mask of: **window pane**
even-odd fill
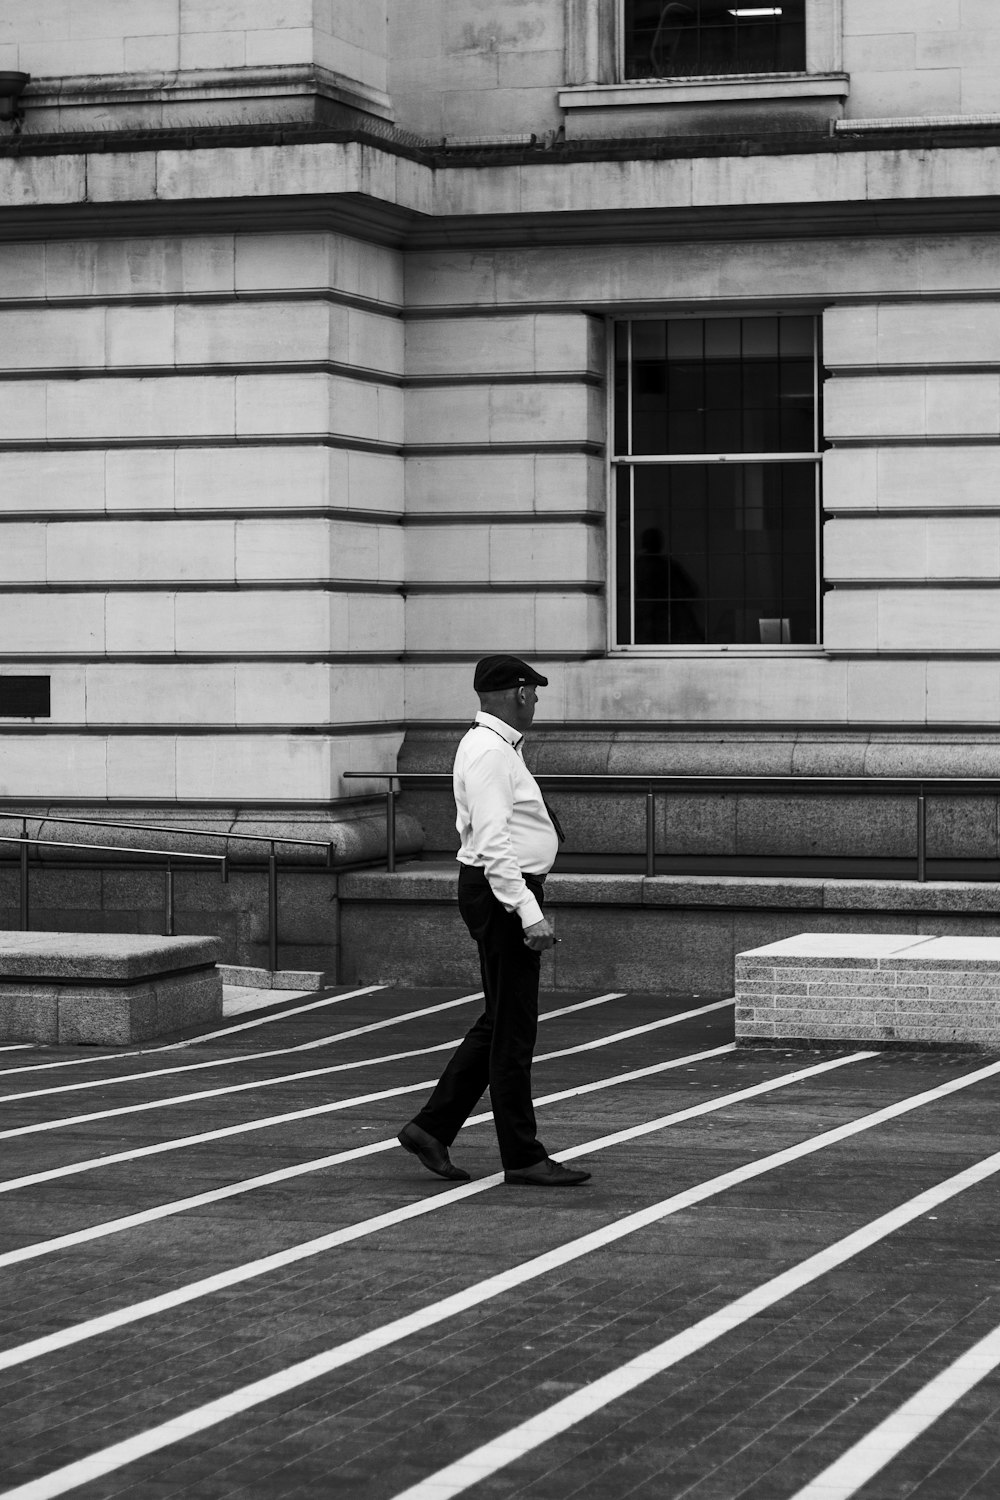
[[[812,644],[817,640],[815,471],[812,464],[646,465],[631,470],[634,493],[634,529],[629,524],[630,489],[627,469],[618,471],[618,643],[659,645],[710,644]],[[635,632],[633,641],[627,604],[629,560],[635,597]]]
[[[656,320],[638,320],[632,323],[632,336],[633,358],[639,361],[651,360],[662,363],[666,357],[666,325],[664,321]]]
[[[731,0],[624,0],[624,40],[625,76],[658,78],[772,72],[805,71],[805,0],[783,0],[779,6],[734,5]]]
[[[706,462],[623,464],[618,467],[616,496],[617,642],[627,645],[746,644],[813,644],[817,638],[817,470],[814,462],[740,462],[738,454],[814,452],[817,442],[815,320],[810,317],[773,317],[634,320],[628,340],[616,335],[619,401],[631,391],[633,453],[668,458],[704,455]]]
[[[695,361],[700,364],[704,356],[704,339],[705,319],[672,319],[666,324],[669,360],[674,361]]]
[[[705,525],[705,472],[701,466],[683,473],[672,469],[645,467],[634,470],[635,496],[634,576],[635,599],[635,644],[696,644],[704,642],[703,601],[707,554],[707,533]]]
[[[614,452],[618,454],[627,453],[629,449],[629,413],[628,390],[629,352],[629,338],[630,324],[625,321],[615,326],[614,418]]]
[[[631,445],[623,428],[621,411],[616,407],[615,448],[618,453],[678,455],[698,453],[814,452],[817,440],[813,357],[814,319],[797,317],[637,320],[630,324],[633,353]],[[618,342],[618,406],[626,383],[620,364],[627,361],[627,344]]]
[[[705,360],[739,360],[741,353],[741,328],[739,319],[718,318],[705,320]]]
[[[618,644],[625,645],[632,644],[631,621],[632,567],[631,512],[631,486],[633,470],[621,466],[616,473],[615,518],[616,580],[616,629]]]

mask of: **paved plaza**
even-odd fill
[[[523,1497],[527,1500],[829,1500],[833,1497],[995,1500],[1000,1491],[999,1061],[974,1052],[735,1049],[730,1001],[581,993],[546,996],[534,1077],[541,1137],[553,1155],[588,1166],[593,1180],[568,1191],[504,1186],[486,1104],[452,1149],[474,1180],[454,1187],[429,1175],[394,1142],[478,1008],[475,995],[388,987],[298,995],[230,991],[222,1025],[143,1050],[7,1048],[0,1052],[2,1347],[0,1351],[0,1487],[5,1497],[346,1497],[361,1500]]]

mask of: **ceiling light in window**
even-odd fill
[[[782,7],[754,7],[752,8],[738,8],[729,10],[729,14],[739,18],[749,18],[781,16],[783,12]]]

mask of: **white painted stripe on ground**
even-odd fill
[[[121,1115],[147,1111],[235,1093],[278,1086],[340,1071],[343,1065],[333,1064],[321,1067],[159,1099],[149,1100],[102,1111],[44,1121],[0,1131],[0,1140]],[[118,1079],[92,1080],[83,1083],[8,1095],[1,1102],[9,1102],[105,1086],[119,1082],[133,1082],[147,1078],[264,1059],[278,1054],[262,1053],[227,1059],[221,1062],[201,1063]],[[464,1003],[477,996],[467,997],[441,1005],[407,1013],[329,1036],[323,1041],[331,1043],[357,1037]],[[282,1051],[301,1051],[301,1046]]]
[[[997,1074],[999,1062],[744,1166],[488,1279],[454,1295],[246,1386],[6,1493],[4,1500],[48,1500],[220,1423],[492,1299],[693,1204],[956,1091]],[[815,1279],[937,1205],[1000,1171],[999,1152],[903,1205],[666,1342],[674,1347],[668,1364],[686,1356],[807,1283],[802,1278]],[[836,1059],[797,1075],[822,1072],[876,1053],[862,1053]],[[447,1194],[451,1200],[482,1189],[482,1184],[467,1184]],[[561,1155],[579,1155],[595,1148],[593,1142]],[[497,1454],[497,1468],[509,1461],[504,1450]],[[650,1355],[632,1363],[648,1368]],[[663,1359],[666,1344],[652,1353]],[[658,1372],[659,1365],[635,1383]]]
[[[251,1131],[264,1130],[343,1110],[362,1102],[360,1097],[349,1100],[335,1100],[327,1104],[314,1104],[302,1110],[291,1110],[283,1115],[269,1115],[258,1121],[242,1121],[237,1125],[227,1125],[191,1136],[182,1136],[156,1143],[68,1164],[0,1182],[0,1193],[12,1193],[20,1188],[34,1188],[42,1182],[49,1182],[121,1163],[201,1145],[231,1136],[243,1136]],[[415,1052],[392,1053],[381,1058],[365,1058],[358,1062],[343,1062],[325,1071],[337,1074],[378,1062],[395,1062],[401,1058],[418,1058],[428,1052],[442,1052],[456,1046],[462,1038],[455,1037],[435,1047],[422,1047]],[[656,1031],[718,1008],[711,1005],[698,1011],[684,1011],[678,1016],[666,1016],[645,1026],[645,1031]],[[627,1032],[616,1032],[597,1043],[580,1043],[579,1052],[590,1052],[595,1046],[612,1047],[623,1037],[634,1035],[634,1028]],[[565,1047],[557,1052],[536,1053],[534,1062],[548,1062],[555,1058],[568,1058],[574,1047]],[[403,1093],[432,1088],[434,1081],[425,1079],[399,1090]],[[558,1011],[548,1011],[537,1020],[551,1020],[557,1016],[563,1016],[575,1007],[563,1007]],[[582,1008],[595,1003],[583,1000]]]
[[[497,1472],[781,1301],[953,1197],[1000,1172],[1000,1153],[995,1153],[974,1166],[936,1185],[670,1338],[438,1472],[394,1496],[392,1500],[448,1500]],[[854,1493],[852,1489],[805,1488],[793,1500],[825,1500]]]
[[[406,1021],[484,998],[480,990],[425,1009],[405,1013],[358,1028],[282,1048],[166,1068],[119,1074],[83,1082],[0,1095],[0,1104],[26,1099],[97,1088],[174,1075],[186,1072],[234,1066],[253,1061],[293,1054],[376,1030],[385,1029],[396,1022]],[[624,997],[622,992],[612,992],[546,1013],[548,1019]],[[375,986],[336,998],[347,999],[387,986]],[[35,1071],[33,1066],[7,1070],[7,1074]],[[443,1045],[457,1045],[458,1040]],[[41,1067],[56,1066],[61,1064],[46,1064]],[[144,1055],[136,1052],[128,1057]],[[731,1001],[722,1004],[735,1004]]]
[[[1,1371],[279,1270],[413,1218],[434,1212],[502,1183],[502,1171],[343,1228],[109,1313],[0,1352]],[[864,1052],[836,1058],[655,1119],[559,1152],[559,1159],[591,1154],[775,1090],[878,1054]],[[594,1232],[457,1295],[465,1308],[498,1293],[479,1294],[480,1288],[508,1283],[515,1286],[557,1265],[586,1254],[676,1211],[673,1198]],[[358,1154],[371,1154],[395,1145],[395,1141],[372,1143]],[[748,1168],[712,1181],[732,1185],[728,1179],[757,1174]],[[492,1118],[491,1113],[471,1118],[466,1124],[482,1123]],[[789,1158],[787,1150],[764,1162]],[[790,1150],[803,1154],[810,1144]],[[571,1090],[554,1097],[566,1098],[576,1092]],[[455,1298],[434,1306],[451,1305]]]
[[[154,1051],[169,1051],[192,1046],[270,1024],[354,997],[386,990],[392,987],[386,984],[374,984],[337,996],[327,996],[303,1005],[286,1009],[269,1016],[255,1018],[159,1046]]]
[[[198,1091],[162,1099],[149,1100],[109,1109],[33,1123],[0,1131],[0,1140],[9,1139],[66,1128],[75,1125],[137,1113],[144,1113],[238,1093],[260,1090],[327,1075],[342,1070],[343,1064],[329,1064],[322,1067]],[[336,1034],[331,1041],[348,1039],[457,1005],[474,996],[432,1007]],[[620,997],[613,995],[586,1001],[539,1017],[540,1021],[564,1014],[575,1008],[585,1008],[606,999]],[[22,1099],[63,1092],[63,1087],[8,1096],[9,1099]],[[664,1019],[654,1025],[676,1024],[702,1012],[695,1011]],[[615,1040],[631,1037],[651,1027],[639,1027],[617,1034]],[[100,1086],[100,1081],[92,1081],[82,1085],[68,1086],[70,1090]],[[610,1042],[608,1038],[585,1044],[584,1051]],[[229,1061],[245,1061],[269,1054],[256,1054],[247,1059],[233,1059]],[[703,1009],[717,1008],[730,1002],[719,1002]],[[210,1065],[198,1064],[191,1066],[198,1068]]]
[[[0,1095],[0,1104],[98,1088],[176,1075],[192,1071],[218,1069],[276,1057],[291,1055],[387,1028],[393,1025],[453,1008],[482,998],[482,992],[475,992],[450,1001],[403,1013],[361,1026],[283,1048],[251,1053],[237,1054],[230,1057],[106,1077],[87,1081]],[[292,1074],[288,1077],[308,1076]]]
[[[290,1002],[297,999],[303,999],[311,991],[284,991],[264,990],[248,986],[237,986],[223,984],[223,1018],[245,1015],[260,1010],[264,1010],[283,1001]]]
[[[398,1148],[396,1136],[381,1141],[301,1163],[165,1204],[0,1254],[0,1269],[147,1224],[220,1201],[281,1183],[365,1156]],[[602,1090],[708,1060],[735,1051],[735,1043],[728,1043],[708,1050],[607,1077],[539,1098],[535,1102],[536,1107]],[[468,1124],[484,1123],[494,1118],[491,1112],[469,1119]]]
[[[0,1051],[5,1052],[16,1050],[31,1050],[36,1045],[33,1043],[24,1043],[22,1044],[7,1044],[0,1046]],[[9,1070],[13,1072],[18,1070]]]
[[[195,1045],[207,1038],[200,1034],[182,1042],[143,1047],[133,1050],[51,1061],[8,1069],[0,1070],[0,1076],[84,1065],[96,1062],[131,1060],[135,1058],[175,1049],[180,1046]],[[241,1030],[248,1024],[260,1025],[278,1021],[304,1010],[328,1007],[358,996],[387,989],[391,987],[384,984],[363,987],[337,996],[329,996],[298,1009],[287,1009],[270,1017],[261,1018],[253,1023],[241,1023],[211,1034],[212,1037],[224,1035],[230,1030]],[[280,1052],[294,1049],[279,1049]]]
[[[999,1326],[986,1335],[815,1478],[793,1496],[791,1500],[846,1500],[885,1467],[980,1382],[1000,1366],[1000,1330]]]
[[[182,1149],[244,1133],[275,1127],[343,1109],[358,1100],[328,1103],[233,1125],[69,1164],[0,1182],[0,1193],[12,1191],[107,1166]],[[459,1045],[460,1037],[434,1047],[335,1065],[323,1071],[334,1072],[446,1050]],[[650,1032],[677,1024],[692,1017],[734,1003],[726,1001],[659,1019],[646,1025],[642,1030]],[[626,1032],[614,1033],[598,1041],[581,1044],[578,1050],[592,1050],[596,1046],[611,1046],[626,1036],[634,1036],[633,1028]],[[590,1000],[541,1015],[540,1021],[555,1018],[577,1008],[587,1008],[598,1000]],[[571,1048],[535,1055],[536,1064],[571,1054],[576,1049]],[[411,1085],[412,1091],[431,1086],[427,1081]],[[600,998],[620,998],[614,995]]]

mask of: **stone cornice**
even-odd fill
[[[92,74],[34,78],[25,91],[22,104],[29,113],[29,124],[39,124],[38,114],[76,106],[107,106],[116,111],[140,105],[235,101],[316,95],[390,121],[394,115],[388,94],[313,63],[219,69],[190,69],[124,74]]]
[[[809,150],[800,143],[753,152],[738,150],[655,157],[594,152],[581,159],[543,152],[490,167],[424,162],[371,141],[355,139],[236,145],[225,144],[129,151],[108,149],[0,155],[0,238],[25,240],[60,236],[332,229],[407,248],[608,242],[989,230],[1000,228],[1000,149],[993,131],[978,145],[968,141],[938,149],[852,141],[849,149]]]

